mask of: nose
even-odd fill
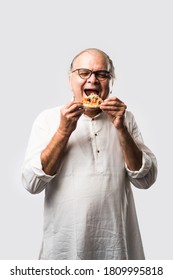
[[[96,78],[96,77],[95,73],[92,73],[91,75],[87,80],[93,83],[98,82],[100,81]]]

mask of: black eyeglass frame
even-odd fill
[[[78,72],[78,76],[79,74],[80,78],[85,79],[86,79],[86,80],[90,78],[92,74],[94,74],[96,78],[96,79],[100,80],[111,79],[112,77],[111,73],[109,71],[105,70],[101,70],[93,71],[89,69],[85,68],[78,68],[80,69],[76,69],[71,72],[72,73],[76,72],[77,70]],[[83,77],[81,76],[79,71],[81,70],[87,70],[89,73],[88,77]],[[98,77],[98,74],[101,73],[101,72],[107,74],[107,76],[99,78],[101,77]]]

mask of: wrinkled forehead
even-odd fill
[[[81,53],[77,56],[74,59],[72,63],[72,68],[75,69],[80,68],[97,69],[104,69],[109,70],[109,65],[107,57],[102,53],[94,50],[88,50]]]

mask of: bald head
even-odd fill
[[[111,75],[112,75],[113,79],[115,78],[115,74],[114,67],[113,63],[109,56],[103,51],[99,49],[95,48],[88,48],[84,50],[77,54],[73,59],[70,66],[70,73],[73,69],[74,71],[74,65],[78,58],[82,56],[86,53],[88,53],[94,55],[100,55],[100,58],[105,61],[105,65],[107,65],[107,68]]]

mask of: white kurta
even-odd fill
[[[143,150],[143,163],[142,168],[138,171],[133,172],[128,170],[123,160],[122,153],[117,132],[115,128],[105,113],[101,113],[93,119],[83,115],[79,119],[76,130],[72,134],[69,140],[60,166],[54,176],[48,176],[43,172],[40,160],[40,153],[44,149],[51,139],[59,125],[59,112],[60,108],[56,107],[42,112],[37,118],[33,126],[29,142],[23,167],[23,172],[22,176],[24,185],[29,192],[34,193],[38,193],[45,189],[44,230],[43,243],[40,255],[40,259],[59,259],[108,260],[113,259],[144,259],[144,254],[131,187],[131,183],[139,188],[148,188],[155,182],[157,173],[156,160],[152,152],[144,145],[133,116],[130,112],[126,112],[125,122],[129,131],[138,145]]]

